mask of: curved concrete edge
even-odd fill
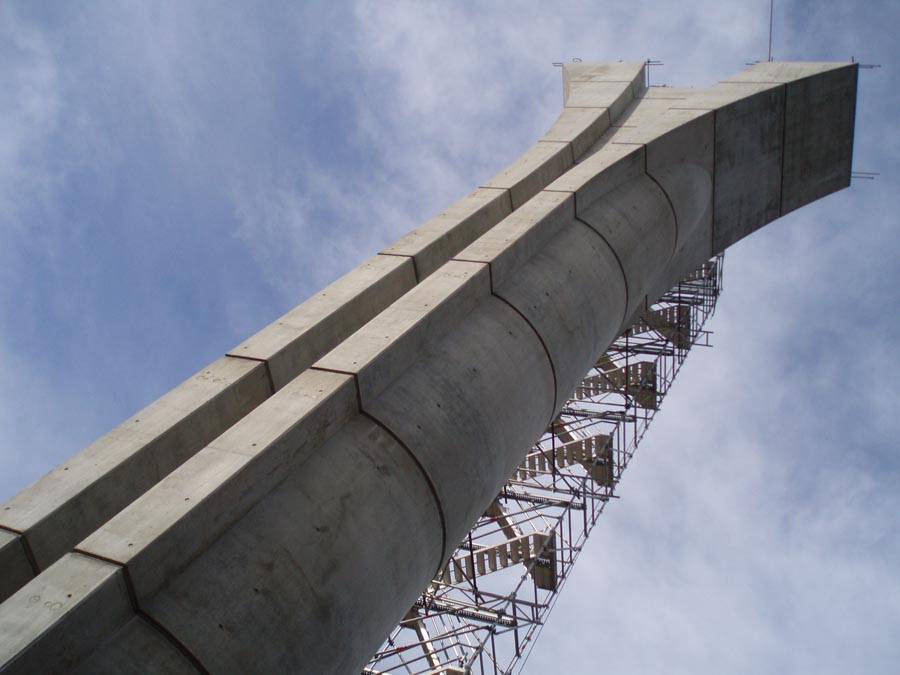
[[[627,296],[625,276],[608,244],[590,227],[575,220],[576,193],[545,190],[459,254],[456,259],[486,263],[490,266],[493,293],[513,306],[531,326],[546,349],[554,373],[556,401],[565,400],[588,364],[615,333],[594,324],[594,319],[602,314],[608,323],[610,311],[614,312],[616,328],[626,312]],[[613,163],[614,173],[621,175],[618,164]],[[609,178],[605,184],[614,184],[615,178]],[[585,168],[572,169],[583,173]]]
[[[143,609],[182,643],[211,673],[235,672],[335,674],[360,673],[373,647],[396,625],[438,569],[443,546],[440,517],[433,494],[418,465],[390,434],[362,414],[356,416],[266,497],[146,604]],[[278,644],[280,649],[259,650],[259,644]]]
[[[385,255],[400,255],[412,257],[415,262],[417,279],[421,281],[535,195],[549,183],[569,169],[582,154],[597,141],[624,108],[644,87],[644,63],[594,64],[591,72],[576,73],[572,76],[586,91],[594,91],[588,105],[581,107],[565,107],[555,122],[539,141],[499,174],[474,191],[382,251]],[[563,79],[568,83],[569,73],[576,64],[564,64]],[[608,68],[607,77],[600,73],[598,68]]]
[[[103,639],[112,634],[133,615],[133,611],[122,568],[116,565],[78,554],[68,553],[0,605],[0,672],[10,675],[66,672],[87,657]]]
[[[713,188],[711,253],[717,253],[771,221],[803,205],[850,185],[858,67],[855,63],[759,63],[707,89],[659,87],[646,89],[624,110],[619,120],[593,145],[582,160],[618,142],[648,146],[648,173],[654,175],[653,146],[664,142],[667,135],[684,136],[681,126],[709,117],[713,119]],[[676,197],[690,192],[666,188],[681,221],[683,217]],[[684,150],[691,147],[673,139],[668,145]],[[686,273],[692,268],[689,260],[679,267]],[[710,164],[708,155],[700,163],[705,167]]]
[[[385,310],[369,323],[314,364],[314,368],[354,375],[359,389],[360,405],[364,410],[416,359],[427,344],[445,333],[464,319],[474,308],[480,299],[490,294],[490,283],[487,265],[474,263],[451,261]]]
[[[578,217],[606,241],[624,270],[628,294],[628,305],[618,328],[621,332],[625,328],[624,321],[645,303],[646,296],[663,285],[676,241],[676,223],[669,200],[656,182],[646,174],[641,174],[607,194],[604,198],[583,209],[579,208]]]
[[[575,163],[571,144],[567,142],[539,141],[527,150],[512,164],[480,187],[485,188],[499,188],[509,190],[511,200],[514,212]]]
[[[409,233],[382,251],[386,255],[399,255],[411,257],[414,261],[418,282],[424,280],[449,260],[459,251],[510,214],[513,210],[509,190],[504,188],[478,188],[471,193]]]
[[[207,675],[206,669],[196,664],[196,659],[186,655],[186,649],[182,649],[172,637],[164,633],[158,625],[147,620],[145,616],[136,615],[130,619],[78,665],[73,671],[73,675],[145,675],[149,673],[164,673],[168,675]]]
[[[446,544],[441,563],[447,560],[473,522],[486,509],[534,439],[549,424],[553,412],[554,376],[543,344],[528,323],[513,307],[487,293],[462,323],[447,327],[446,335],[423,348],[422,354],[404,373],[364,409],[393,432],[416,457],[433,484],[445,516]]]
[[[272,393],[264,364],[223,356],[13,497],[0,507],[0,526],[20,533],[32,553],[38,569],[45,569],[97,527],[110,518],[213,439],[255,408]],[[2,564],[4,577],[8,573]]]
[[[568,194],[543,191],[494,228],[458,254],[453,260],[489,264],[492,289],[504,284],[507,279],[514,275],[520,266],[530,259],[558,232],[574,218],[574,198]]]
[[[349,376],[317,371],[307,371],[174,471],[79,544],[77,550],[127,567],[136,598],[139,602],[152,595],[273,489],[357,412],[357,399],[354,384]]]
[[[142,411],[10,500],[0,512],[0,526],[19,534],[25,562],[43,569],[54,561],[269,396],[281,388],[342,341],[568,169],[578,154],[594,143],[618,112],[620,102],[633,98],[636,86],[642,86],[642,68],[631,68],[629,81],[598,82],[608,99],[595,96],[592,104],[608,101],[598,108],[565,109],[543,139],[494,179],[289,312],[230,351],[231,359],[220,359],[204,370],[213,385],[221,385],[215,393],[193,391],[200,373]],[[0,559],[6,583],[0,590],[0,601],[25,582],[20,573],[21,557],[8,554]],[[248,373],[236,383],[232,371],[243,369]],[[262,363],[257,364],[234,363],[238,358]],[[614,71],[622,70],[621,64],[610,64]],[[262,384],[270,379],[271,388]]]
[[[35,574],[35,570],[25,547],[26,543],[20,533],[0,528],[0,569],[2,573],[0,577],[0,602],[2,602],[29,581]]]
[[[279,390],[309,367],[318,359],[415,286],[417,282],[412,257],[377,254],[230,351],[228,355],[267,362],[275,389]]]
[[[589,157],[564,176],[550,184],[545,192],[571,195],[574,200],[575,217],[589,227],[601,237],[615,257],[624,280],[626,300],[616,334],[633,323],[632,319],[643,310],[649,295],[666,290],[673,256],[679,249],[679,230],[675,207],[665,190],[649,171],[651,147],[642,143],[609,143],[601,146]],[[710,180],[701,167],[691,170],[692,166],[666,147],[674,144],[672,139],[664,138],[653,152],[654,172],[681,188],[694,190],[701,196],[699,208],[684,197],[683,214],[691,208],[702,216],[693,218],[693,238],[681,243],[684,248],[704,236],[709,237],[708,218],[704,218],[702,195],[711,196]],[[694,176],[693,182],[683,176],[676,177],[669,167],[680,168],[687,177]],[[689,138],[696,135],[689,127],[685,135]],[[709,246],[702,244],[700,250],[708,250]]]
[[[573,217],[517,274],[495,290],[495,294],[507,301],[528,320],[546,347],[552,363],[556,382],[556,412],[583,377],[586,368],[617,335],[616,330],[626,308],[626,287],[623,273],[609,245],[589,226]]]

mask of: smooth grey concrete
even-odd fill
[[[555,412],[559,410],[584,375],[583,363],[596,357],[618,334],[618,326],[626,306],[626,292],[624,276],[609,245],[592,229],[581,221],[571,221],[524,265],[523,272],[496,288],[494,292],[519,311],[539,334],[550,356],[556,381]]]
[[[611,125],[632,99],[646,87],[645,74],[645,64],[641,62],[611,62],[597,63],[572,62],[563,64],[563,99],[565,108],[606,108],[609,112]]]
[[[669,261],[675,248],[677,228],[671,205],[662,189],[646,173],[641,173],[583,209],[579,206],[578,217],[595,230],[611,247],[625,274],[628,294],[628,305],[622,322],[645,304],[645,299],[651,289],[663,287]],[[621,323],[617,328],[625,328]]]
[[[146,611],[176,636],[211,673],[360,673],[373,648],[407,611],[439,566],[442,546],[440,516],[429,485],[418,466],[390,434],[364,416],[357,416],[315,454],[307,457],[290,476],[145,606]],[[279,649],[263,649],[260,645],[281,645]]]
[[[618,324],[610,325],[610,316],[618,320],[624,315],[627,297],[624,275],[609,245],[584,223],[575,220],[575,194],[561,191],[544,191],[458,255],[457,260],[489,263],[494,294],[508,302],[530,323],[540,337],[550,357],[556,381],[556,402],[561,404],[584,373],[583,363],[597,355],[601,345],[605,345],[617,335]]]
[[[566,63],[564,80],[576,83],[585,107],[567,107],[541,141],[491,181],[365,263],[233,349],[228,355],[259,364],[222,359],[172,392],[126,422],[5,504],[0,515],[0,526],[19,536],[19,543],[3,548],[4,584],[0,586],[0,601],[29,579],[21,571],[32,564],[25,552],[31,550],[38,569],[43,569],[248,412],[272,393],[264,383],[266,374],[277,391],[304,370],[513,211],[571,166],[575,158],[592,145],[643,85],[643,64],[632,63],[584,70]],[[195,391],[202,377],[218,392]]]
[[[554,383],[550,362],[540,340],[525,320],[506,303],[488,294],[470,314],[442,339],[427,345],[413,364],[366,409],[400,438],[421,464],[433,484],[444,513],[447,540],[443,561],[451,554],[475,520],[486,509],[532,443],[549,424],[553,413]]]
[[[35,574],[27,555],[24,541],[19,534],[0,528],[0,572],[0,602],[7,598],[31,579]]]
[[[613,143],[604,146],[599,150],[583,158],[581,162],[564,175],[547,186],[546,192],[562,192],[574,194],[576,201],[576,209],[588,207],[612,190],[645,171],[646,165],[645,151],[642,144]]]
[[[495,289],[512,277],[521,265],[532,257],[568,223],[574,218],[574,200],[571,195],[561,193],[541,192],[520,209],[456,256],[454,260],[490,264],[490,278]]]
[[[338,346],[315,364],[316,368],[355,375],[363,410],[414,361],[426,345],[445,334],[449,328],[458,324],[474,309],[479,301],[490,293],[490,280],[487,266],[482,264],[451,261],[355,334]]]
[[[534,196],[547,184],[561,175],[573,165],[574,159],[571,143],[550,141],[539,141],[499,174],[481,186],[485,188],[500,188],[509,190],[513,209],[517,209]]]
[[[569,167],[595,143],[620,113],[624,105],[644,89],[644,65],[641,61],[583,68],[581,64],[564,64],[564,97],[568,96],[568,81],[579,82],[583,96],[591,96],[587,107],[565,107],[553,125],[534,147],[495,177],[447,209],[383,250],[384,254],[409,256],[414,259],[418,281],[424,279],[507,216]]]
[[[611,118],[608,108],[573,108],[563,109],[553,126],[541,139],[542,141],[561,142],[571,143],[573,157],[577,160],[600,136],[611,125]]]
[[[786,83],[784,159],[782,185],[782,215],[850,185],[856,93],[858,69],[856,64],[847,64],[840,68],[819,73],[808,78]]]
[[[135,499],[210,441],[247,414],[272,393],[264,364],[238,359],[220,358],[0,506],[0,526],[21,533],[30,547],[39,570],[46,568],[83,538]],[[11,588],[4,566],[5,587]]]
[[[230,351],[229,355],[266,362],[275,388],[279,390],[337,344],[348,337],[416,284],[415,268],[411,257],[376,255],[368,260]]]
[[[149,673],[165,673],[169,675],[204,675],[173,641],[141,616],[133,616],[72,671],[78,675],[145,675]]]
[[[723,83],[711,88],[710,92],[728,89],[728,96],[745,95],[736,101],[710,101],[709,105],[717,105],[715,115],[715,177],[713,249],[721,250],[747,232],[753,231],[780,216],[782,168],[782,143],[784,127],[784,88],[770,86],[752,95],[747,90],[750,85],[728,85]],[[690,105],[703,106],[707,101],[692,101]]]
[[[119,566],[77,554],[67,554],[0,605],[0,672],[18,675],[66,672],[87,657],[99,643],[125,623],[133,613],[122,570]]]
[[[492,186],[475,191],[441,221],[374,259],[247,343],[241,360],[258,377],[268,369],[277,391],[166,475],[10,598],[0,608],[0,672],[139,672],[142,663],[158,673],[219,672],[356,672],[408,608],[551,421],[559,401],[609,342],[667,288],[716,250],[748,234],[779,213],[841,186],[849,170],[856,66],[770,64],[708,90],[645,91],[639,64],[572,64],[563,69],[567,104],[583,103],[592,113],[561,115],[553,140],[542,140]],[[4,538],[0,552],[24,550],[14,533]],[[21,571],[21,554],[8,565]]]
[[[430,275],[468,244],[477,239],[513,211],[509,190],[504,188],[479,188],[468,195],[382,251],[384,254],[408,256],[414,259],[417,277],[419,281]]]
[[[668,273],[661,277],[659,284],[647,289],[651,302],[713,255],[712,239],[714,152],[714,114],[708,113],[687,121],[675,129],[646,143],[647,173],[665,192],[675,211],[677,238]]]
[[[225,531],[301,464],[350,419],[357,409],[356,393],[351,378],[346,375],[310,370],[293,381],[204,449],[196,454],[79,544],[77,550],[127,566],[136,598],[140,601],[153,595],[174,575],[205,550]]]

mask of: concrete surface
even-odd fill
[[[235,522],[269,493],[353,416],[357,409],[356,393],[350,376],[311,370],[303,374],[186,462],[79,544],[77,550],[127,566],[135,595],[139,601],[152,595],[195,557],[199,555]]]
[[[361,405],[364,410],[416,359],[427,344],[444,335],[449,328],[462,322],[482,298],[490,293],[489,270],[485,264],[452,261],[391,306],[362,329],[338,346],[315,364],[316,368],[354,375],[358,386]]]
[[[409,448],[433,483],[444,514],[446,531],[446,546],[443,557],[445,561],[478,516],[482,514],[532,443],[549,424],[553,411],[554,378],[548,356],[531,326],[510,305],[488,294],[468,316],[442,338],[426,344],[417,360],[370,405],[363,404],[365,410],[388,428]]]
[[[337,344],[348,337],[416,284],[415,268],[411,257],[376,255],[368,260],[230,351],[229,355],[261,361],[267,364],[275,389],[279,390]]]
[[[315,454],[307,457],[290,476],[145,605],[146,612],[172,632],[210,672],[343,674],[360,672],[372,649],[402,617],[439,565],[442,547],[440,518],[432,491],[416,463],[389,433],[359,414]],[[342,648],[322,650],[340,638]],[[259,649],[266,644],[282,645],[282,649]]]
[[[133,613],[122,569],[116,565],[78,554],[69,553],[59,560],[0,605],[0,671],[11,675],[66,672],[87,657],[99,643],[125,623]]]
[[[0,529],[0,569],[3,573],[0,577],[0,603],[24,585],[34,576],[35,572],[26,552],[24,540],[18,533]]]
[[[38,569],[45,569],[77,543],[237,421],[246,415],[272,393],[264,364],[238,359],[220,358],[0,506],[0,527],[20,533],[32,552]],[[4,574],[6,586],[14,573]]]
[[[408,256],[413,258],[418,282],[430,275],[466,246],[478,238],[512,212],[512,205],[509,190],[504,188],[479,188],[474,191],[382,251],[384,254]]]
[[[539,141],[499,174],[481,186],[485,188],[500,188],[509,190],[513,209],[517,209],[534,196],[545,186],[568,170],[575,163],[571,143],[548,141]]]

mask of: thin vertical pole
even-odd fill
[[[773,20],[774,0],[770,0],[770,21],[769,30],[768,53],[768,61],[771,62],[772,60],[772,48],[773,26]]]

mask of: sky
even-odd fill
[[[0,2],[0,399],[0,500],[7,498],[290,308],[497,173],[548,129],[562,107],[560,60],[658,60],[651,83],[705,87],[768,55],[768,1],[695,0],[675,2],[265,2]],[[775,1],[773,55],[776,60],[855,60],[884,67],[860,72],[854,169],[882,174],[784,217],[727,251],[724,292],[712,323],[715,347],[691,355],[594,533],[524,673],[894,673],[900,654],[900,333],[898,80],[900,4]]]

